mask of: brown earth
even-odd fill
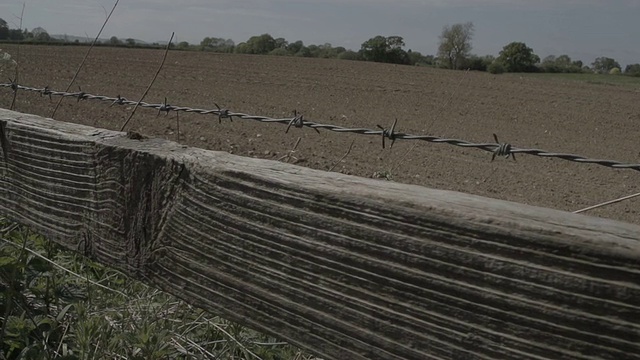
[[[397,131],[450,137],[477,142],[493,142],[492,132],[517,147],[529,147],[634,163],[640,162],[640,88],[522,77],[516,74],[494,75],[350,61],[172,51],[145,101],[159,103],[166,97],[170,105],[215,109],[214,102],[233,111],[273,117],[291,117],[294,108],[308,120],[351,127],[388,127],[398,118]],[[192,146],[267,159],[280,159],[291,151],[299,136],[301,140],[291,160],[299,165],[324,170],[332,168],[354,142],[352,152],[333,170],[370,178],[375,173],[390,173],[394,181],[463,192],[535,205],[571,211],[640,191],[640,174],[632,170],[618,170],[591,165],[519,154],[516,160],[498,158],[491,163],[491,153],[447,145],[398,140],[392,148],[382,149],[379,137],[292,128],[287,135],[283,125],[241,120],[218,122],[217,116],[180,113],[181,142]],[[164,53],[158,50],[94,48],[72,89],[98,94],[138,100],[151,80]],[[19,59],[22,85],[64,90],[84,56],[87,47],[21,46]],[[61,120],[118,130],[133,107],[110,107],[105,102],[65,100],[54,118]],[[128,129],[148,135],[176,140],[176,113],[157,116],[154,110],[138,109]],[[640,197],[592,211],[586,214],[640,224]],[[32,93],[19,92],[15,110],[49,117],[56,103]],[[13,94],[7,89],[0,89],[0,106],[8,109]],[[16,46],[2,46],[16,59]]]

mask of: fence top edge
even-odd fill
[[[130,138],[127,133],[50,119],[31,114],[21,113],[0,108],[0,120],[8,121],[7,128],[30,128],[57,136],[84,140],[98,144],[154,154],[184,164],[189,171],[212,174],[221,171],[229,173],[243,173],[259,176],[282,186],[305,188],[321,193],[378,203],[382,206],[411,208],[413,213],[423,211],[427,217],[430,213],[449,214],[453,217],[450,223],[458,225],[473,222],[484,227],[499,227],[512,226],[514,232],[522,230],[532,231],[537,228],[539,232],[566,242],[568,246],[576,246],[572,242],[578,239],[586,246],[612,251],[616,250],[630,252],[626,255],[640,259],[640,226],[616,220],[601,218],[559,210],[453,191],[436,189],[423,186],[384,181],[309,168],[274,160],[258,159],[182,145],[174,141],[157,138],[147,138],[140,140]]]

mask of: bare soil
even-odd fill
[[[457,138],[477,142],[493,142],[493,134],[517,147],[530,147],[640,164],[640,87],[607,85],[561,80],[554,81],[511,74],[499,75],[350,61],[170,51],[164,68],[144,101],[174,105],[215,109],[214,102],[233,111],[276,117],[290,117],[295,109],[307,120],[350,127],[387,128],[398,118],[397,131]],[[382,149],[380,137],[293,128],[285,135],[286,126],[239,120],[218,122],[217,116],[180,113],[180,142],[196,147],[225,151],[239,155],[294,162],[299,165],[324,170],[335,167],[334,171],[365,177],[387,175],[394,181],[462,192],[546,207],[572,211],[640,191],[640,174],[632,170],[619,170],[592,165],[520,155],[515,160],[500,158],[491,163],[491,153],[447,145],[398,140],[392,148]],[[94,48],[71,90],[126,98],[137,101],[150,82],[164,54],[159,50],[111,48]],[[64,90],[84,56],[87,47],[21,46],[19,60],[21,85]],[[96,102],[65,99],[54,118],[118,131],[133,108]],[[149,109],[138,109],[128,129],[152,136],[176,140],[176,113],[165,115]],[[585,213],[591,215],[640,224],[640,197]],[[57,100],[21,92],[17,99],[16,110],[49,117]],[[9,89],[0,91],[0,106],[8,109],[12,96]],[[2,46],[16,60],[17,46]],[[292,157],[282,159],[294,146],[300,136],[300,142]],[[338,163],[353,141],[353,148],[344,161]]]

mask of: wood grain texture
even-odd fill
[[[327,359],[640,359],[640,226],[463,194],[318,171],[292,165],[197,149],[158,139],[131,139],[125,134],[0,110],[0,121],[8,142],[0,159],[0,214],[27,225],[68,247],[162,289],[211,312],[289,341]]]

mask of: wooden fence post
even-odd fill
[[[313,170],[275,161],[259,160],[187,147],[165,140],[132,138],[123,133],[57,121],[0,109],[0,124],[5,133],[0,160],[0,215],[30,226],[67,247],[175,295],[196,306],[298,345],[326,359],[640,359],[640,226],[458,193]]]

